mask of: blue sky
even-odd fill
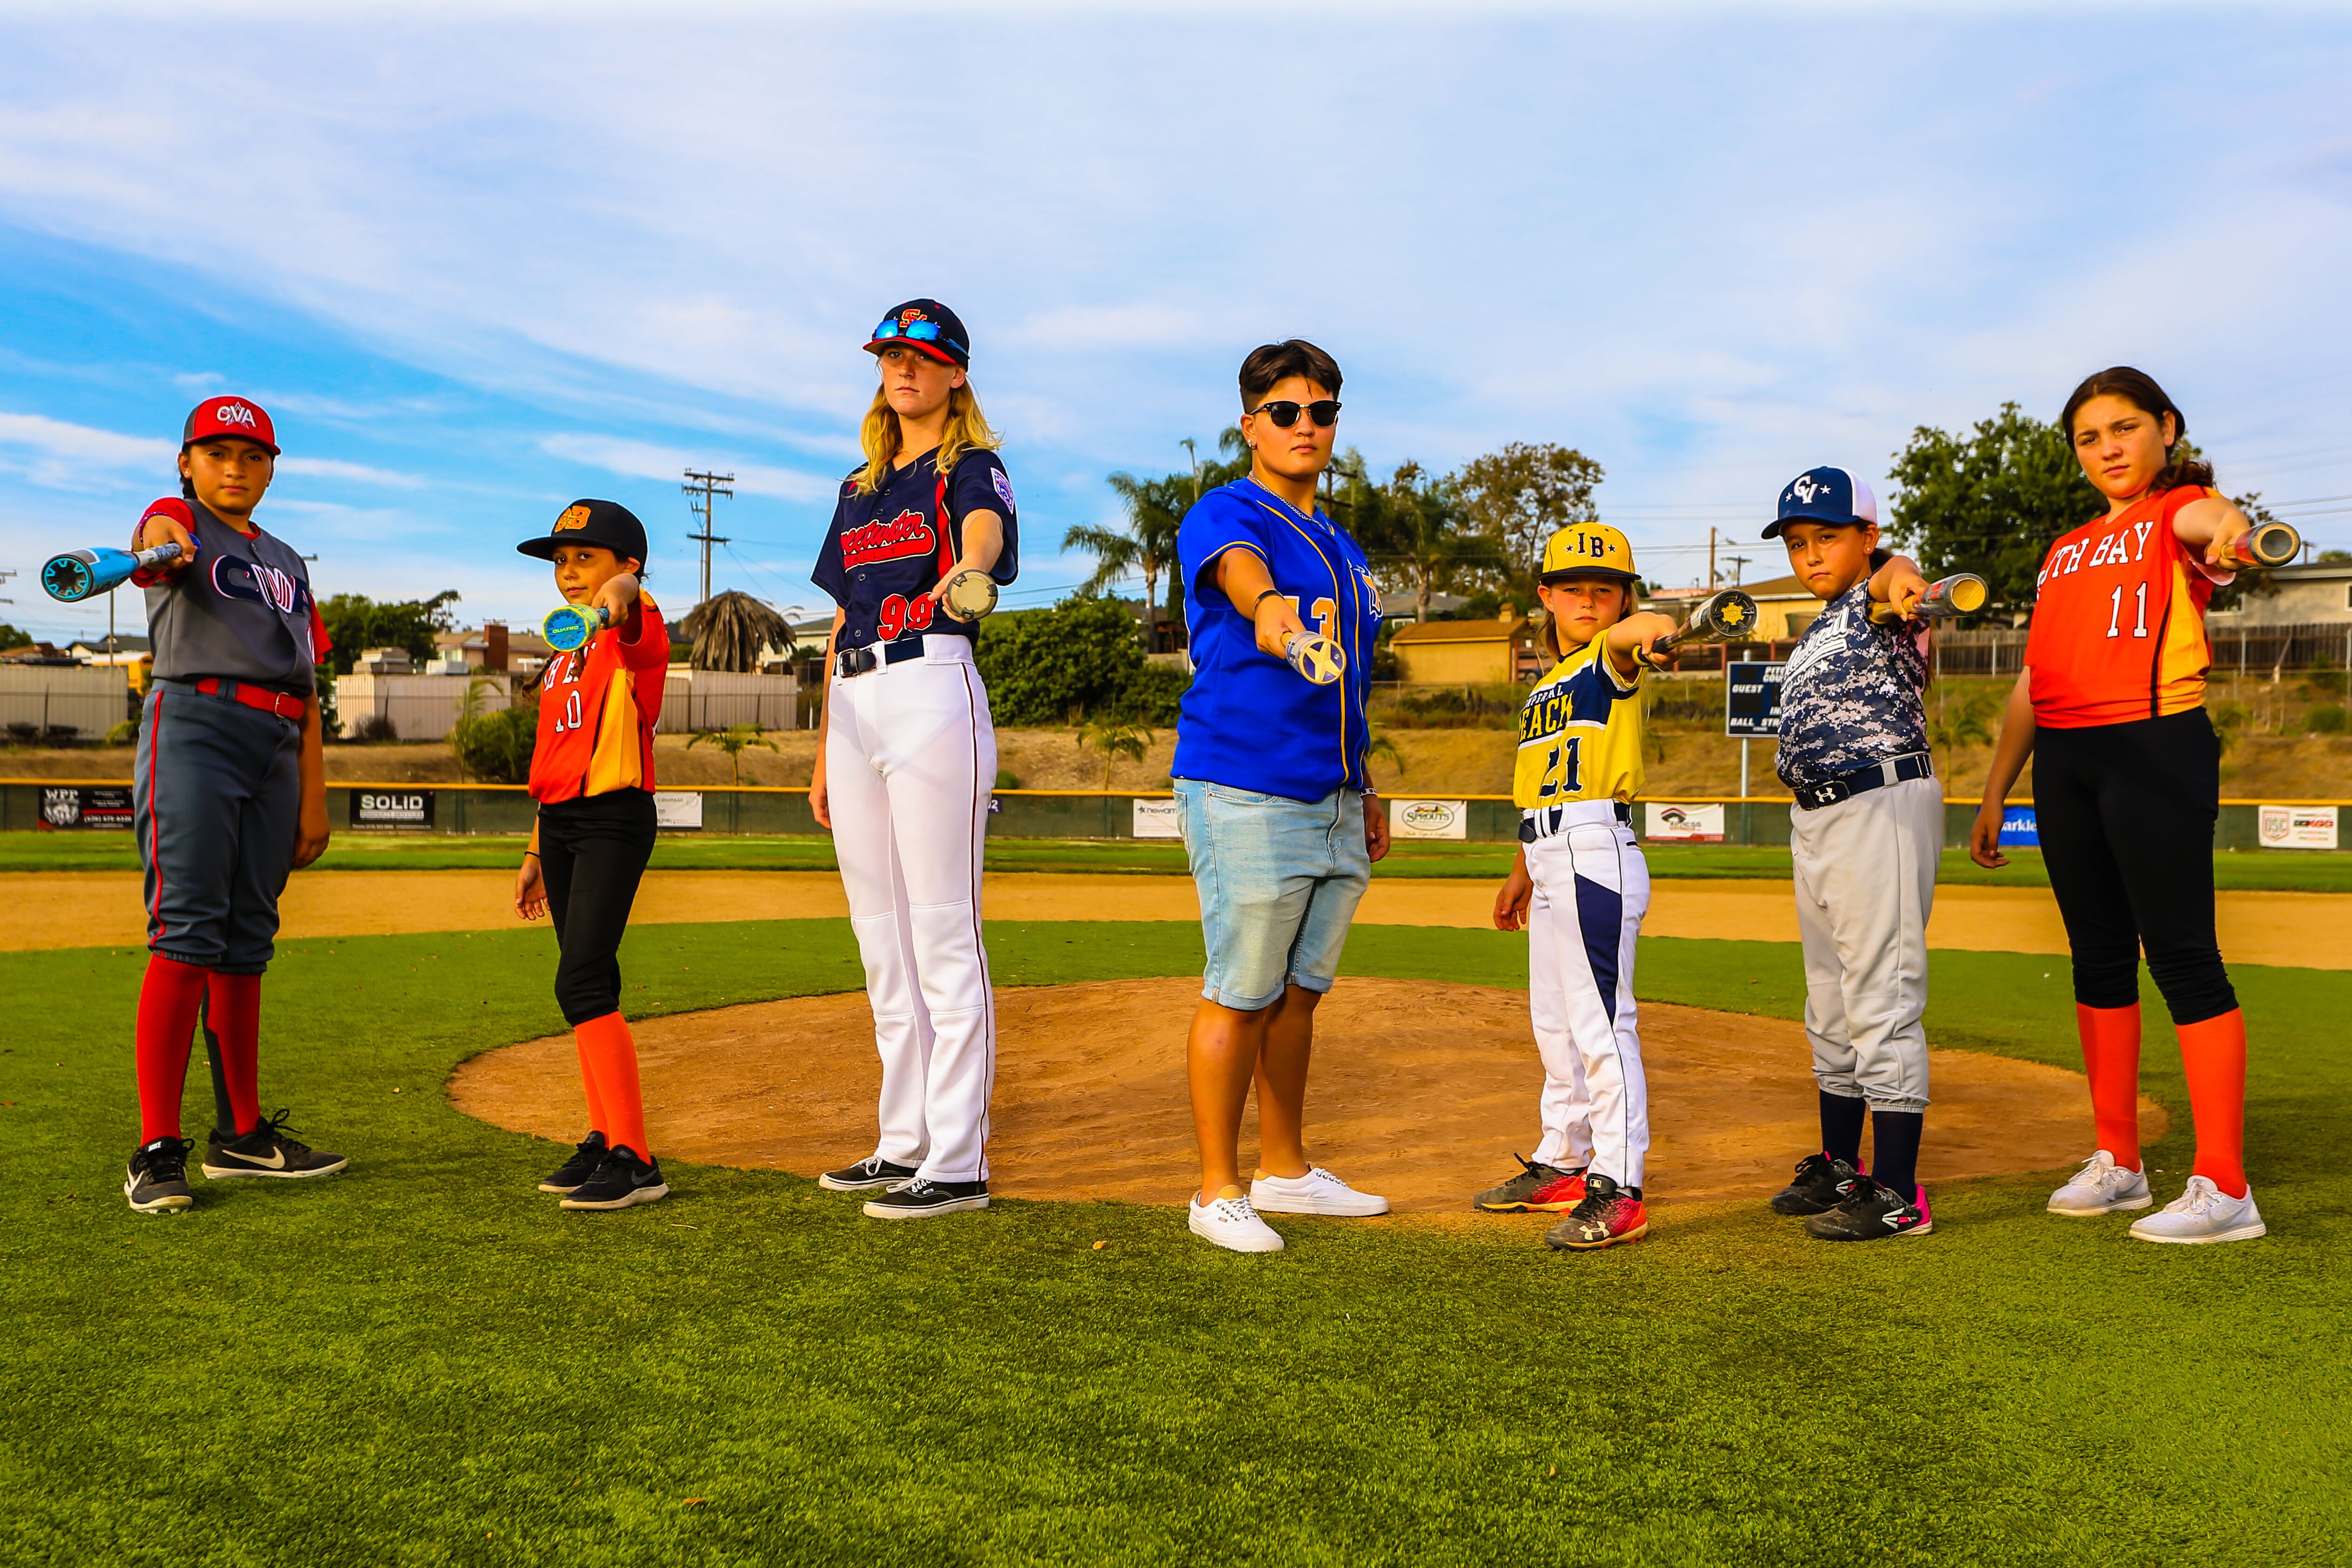
[[[320,589],[400,596],[457,587],[465,618],[536,619],[551,590],[510,547],[581,494],[625,500],[654,532],[656,592],[680,606],[694,595],[681,468],[735,469],[716,582],[796,605],[871,384],[863,335],[892,302],[935,294],[962,312],[1021,500],[1026,569],[1013,603],[1049,600],[1087,570],[1054,549],[1067,526],[1114,517],[1106,473],[1170,471],[1233,416],[1233,370],[1256,342],[1297,333],[1330,348],[1349,373],[1342,436],[1382,470],[1407,457],[1443,469],[1512,439],[1573,444],[1608,469],[1600,500],[1655,577],[1690,581],[1715,524],[1770,575],[1756,528],[1786,477],[1827,460],[1877,477],[1914,426],[1968,424],[2011,397],[2046,418],[2088,370],[2134,362],[2166,382],[2232,490],[2261,489],[2324,544],[2352,544],[2352,15],[2327,9],[1561,6],[677,7],[513,5],[334,8],[0,9],[0,568],[18,570],[0,616],[52,636],[103,628],[103,611],[46,602],[30,574],[56,548],[116,539],[168,477],[180,417],[198,396],[234,389],[272,410],[289,455],[262,521],[317,555]]]

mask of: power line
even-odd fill
[[[715,498],[733,499],[732,484],[736,476],[730,472],[723,475],[686,469],[683,491],[689,496],[700,499],[689,500],[689,510],[702,520],[701,533],[687,535],[701,545],[701,602],[710,598],[711,563],[711,545],[729,543],[728,540],[715,535],[712,531]]]

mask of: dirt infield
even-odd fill
[[[1510,1152],[1533,1148],[1538,1072],[1521,991],[1434,983],[1356,978],[1338,987],[1321,1010],[1309,1110],[1315,1157],[1405,1211],[1461,1210],[1475,1189],[1513,1173]],[[1185,1034],[1199,987],[1174,978],[999,990],[1001,1060],[991,1137],[993,1191],[1014,1197],[1179,1204],[1196,1165],[1184,1079]],[[657,1152],[688,1161],[811,1174],[870,1152],[879,1073],[863,992],[745,1005],[648,1020],[637,1025],[649,1134]],[[1817,1136],[1815,1094],[1802,1028],[1795,1023],[1648,1003],[1641,1015],[1654,1128],[1649,1191],[1664,1204],[1769,1195]],[[1964,1051],[1933,1052],[1936,1102],[1921,1173],[1930,1181],[2060,1167],[2079,1158],[2094,1138],[2083,1079],[2054,1068]],[[447,1088],[458,1110],[499,1126],[569,1143],[584,1122],[575,1047],[568,1035],[501,1048],[463,1064]],[[2161,1136],[2165,1112],[2143,1100],[2143,1137]],[[1255,1115],[1244,1126],[1244,1159],[1255,1153]]]
[[[306,872],[292,879],[283,901],[284,934],[294,937],[497,929],[513,924],[510,873],[497,870],[393,871]],[[0,892],[16,917],[0,927],[0,951],[140,944],[145,940],[139,876],[129,872],[0,873]],[[632,920],[646,924],[847,916],[839,877],[832,872],[656,871],[646,878]],[[2231,963],[2336,969],[2352,967],[2352,895],[2225,890],[2217,897],[2222,951]],[[1193,885],[1183,877],[1009,873],[986,878],[986,914],[991,920],[1198,921]],[[1797,934],[1791,886],[1786,881],[1658,881],[1645,935],[1794,942]],[[2046,889],[1949,886],[1939,889],[1928,943],[1937,948],[2063,953],[2067,943],[2053,902]],[[1357,918],[1364,923],[1486,927],[1496,884],[1484,879],[1375,879]]]

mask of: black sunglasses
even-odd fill
[[[1337,399],[1322,399],[1303,405],[1296,401],[1283,400],[1269,401],[1250,411],[1253,415],[1264,413],[1277,428],[1288,429],[1296,426],[1303,408],[1318,428],[1328,428],[1335,425],[1342,405]]]

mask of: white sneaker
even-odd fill
[[[2119,1166],[2110,1152],[2103,1149],[2095,1152],[2071,1179],[2053,1193],[2046,1205],[2050,1213],[2079,1217],[2101,1215],[2114,1212],[2148,1208],[2153,1202],[2145,1171],[2129,1171]]]
[[[1328,1170],[1318,1166],[1296,1178],[1260,1176],[1252,1182],[1251,1203],[1264,1212],[1349,1217],[1371,1216],[1389,1213],[1390,1205],[1386,1197],[1357,1192]]]
[[[1259,1217],[1250,1200],[1236,1187],[1226,1187],[1213,1202],[1203,1206],[1195,1196],[1189,1202],[1189,1229],[1194,1234],[1227,1249],[1246,1253],[1280,1251],[1284,1246],[1283,1238]]]
[[[2256,1207],[2250,1186],[2244,1197],[2233,1198],[2222,1194],[2210,1178],[2191,1176],[2182,1196],[2158,1213],[2135,1222],[2130,1232],[2136,1237],[2155,1242],[2193,1244],[2224,1242],[2261,1237],[2267,1229]]]

